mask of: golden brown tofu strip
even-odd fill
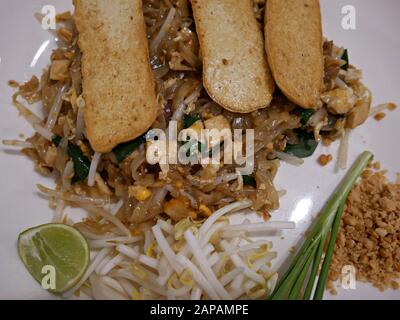
[[[275,81],[283,93],[291,100],[303,108],[316,109],[321,106],[320,97],[323,87],[324,64],[323,51],[323,42],[321,18],[320,5],[318,0],[268,0],[267,3],[265,19],[265,26],[266,48],[269,62]]]
[[[270,104],[275,87],[265,54],[263,37],[254,14],[250,0],[191,0],[203,58],[203,79],[205,88],[212,99],[226,109],[233,112],[248,113],[266,107]]]
[[[79,46],[82,52],[83,95],[86,104],[85,115],[85,121],[88,138],[93,149],[98,152],[109,152],[117,145],[134,139],[147,131],[154,121],[157,115],[158,108],[153,77],[149,62],[148,46],[141,0],[74,0],[75,8],[75,19],[79,35]]]

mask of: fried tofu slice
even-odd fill
[[[79,46],[82,52],[83,95],[85,102],[85,120],[87,135],[92,147],[95,151],[103,153],[111,151],[114,147],[122,143],[133,140],[147,131],[155,120],[158,112],[158,107],[155,89],[155,85],[149,61],[148,45],[141,0],[74,0],[76,25],[79,32]]]
[[[264,39],[254,14],[250,0],[191,0],[197,31],[199,38],[203,61],[203,80],[205,89],[213,100],[229,111],[240,113],[249,113],[268,106],[271,101],[275,86],[268,64],[264,48]]]
[[[291,101],[304,108],[309,109],[317,109],[321,107],[320,95],[323,88],[324,64],[322,27],[320,5],[318,0],[268,0],[266,9],[265,20],[265,27],[266,47],[268,59],[275,81],[281,90]]]

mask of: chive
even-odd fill
[[[332,229],[331,234],[331,238],[326,252],[321,270],[318,281],[314,296],[314,300],[321,300],[323,297],[326,285],[326,283],[329,271],[329,267],[331,262],[334,250],[338,232],[340,225],[341,220],[344,210],[345,202],[343,202],[338,210]]]
[[[304,266],[300,272],[294,285],[289,295],[289,299],[292,300],[299,300],[301,297],[301,291],[308,272],[310,266],[313,261],[313,259],[318,248],[319,240],[318,238],[310,247],[306,257],[307,257]]]
[[[62,137],[55,135],[52,139],[52,142],[57,148],[61,142],[62,138]]]
[[[116,158],[119,163],[123,161],[146,141],[146,134],[145,134],[141,136],[132,141],[125,143],[119,145],[113,149],[113,153],[115,154]]]
[[[244,185],[249,186],[257,187],[256,186],[256,181],[253,176],[248,175],[244,175],[242,176]]]
[[[90,163],[89,159],[85,156],[80,148],[69,142],[68,147],[68,154],[71,158],[73,162],[75,175],[74,176],[72,182],[74,183],[79,182],[83,182],[81,181],[85,180],[89,173],[90,167]]]
[[[349,50],[345,49],[341,58],[342,60],[347,61],[345,62],[347,63],[340,68],[347,71],[349,66],[349,60],[348,51]]]
[[[301,285],[299,289],[297,282],[304,270],[315,247],[319,240],[317,236],[312,242],[310,246],[300,254],[300,251],[296,257],[298,258],[297,263],[290,266],[290,273],[288,273],[284,282],[277,286],[270,298],[272,300],[282,300],[293,299],[294,296],[297,296],[296,291],[299,293],[301,288]]]
[[[325,245],[329,231],[329,226],[333,223],[329,220],[325,226],[328,230],[324,230],[322,231],[323,235],[319,244],[313,263],[308,283],[307,284],[303,298],[304,300],[308,300],[311,298],[312,290],[313,290],[315,281],[318,273],[323,252],[325,248]]]
[[[324,245],[328,235],[331,231],[331,237],[321,270],[320,277],[315,294],[314,299],[322,299],[325,288],[326,280],[332,256],[344,205],[351,190],[359,177],[373,158],[373,154],[366,150],[356,161],[340,185],[331,197],[321,213],[319,217],[312,227],[310,232],[288,269],[280,280],[270,298],[272,300],[299,297],[303,281],[304,283],[303,275],[306,274],[311,263],[307,258],[312,250],[315,252],[312,259],[313,265],[310,278],[305,291],[304,299],[309,299],[313,286],[320,262]],[[315,248],[316,243],[319,245]]]
[[[315,140],[314,134],[305,130],[297,130],[298,142],[298,143],[294,145],[288,143],[284,151],[284,152],[290,154],[299,158],[305,158],[309,157],[314,154],[315,151],[319,143]]]
[[[200,115],[191,113],[192,114],[185,115],[183,121],[184,128],[186,129],[190,127],[196,122],[200,120],[202,120],[201,119]]]
[[[305,125],[309,122],[310,118],[314,115],[315,111],[310,109],[298,108],[297,111],[301,118],[301,122],[304,126]]]
[[[75,172],[74,176],[72,180],[73,183],[81,182],[86,179],[89,173],[90,167],[90,163],[89,159],[85,156],[80,148],[68,141],[67,152],[68,156],[72,159],[74,167],[74,172]],[[57,147],[61,144],[62,137],[55,135],[52,139],[53,144]]]

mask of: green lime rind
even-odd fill
[[[72,288],[84,274],[90,262],[89,247],[87,241],[79,231],[72,227],[62,224],[46,224],[35,227],[26,230],[19,235],[17,245],[20,258],[31,275],[41,284],[47,273],[42,271],[44,266],[50,266],[54,267],[55,273],[55,289],[47,289],[54,293],[62,293]]]

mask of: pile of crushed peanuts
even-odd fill
[[[351,192],[347,201],[338,236],[329,276],[328,288],[333,295],[337,292],[334,286],[335,282],[341,278],[344,265],[355,267],[357,281],[368,282],[381,291],[391,288],[399,289],[398,279],[400,275],[400,173],[395,183],[389,182],[386,176],[387,172],[380,169],[380,163],[375,163],[364,172],[359,182]]]

